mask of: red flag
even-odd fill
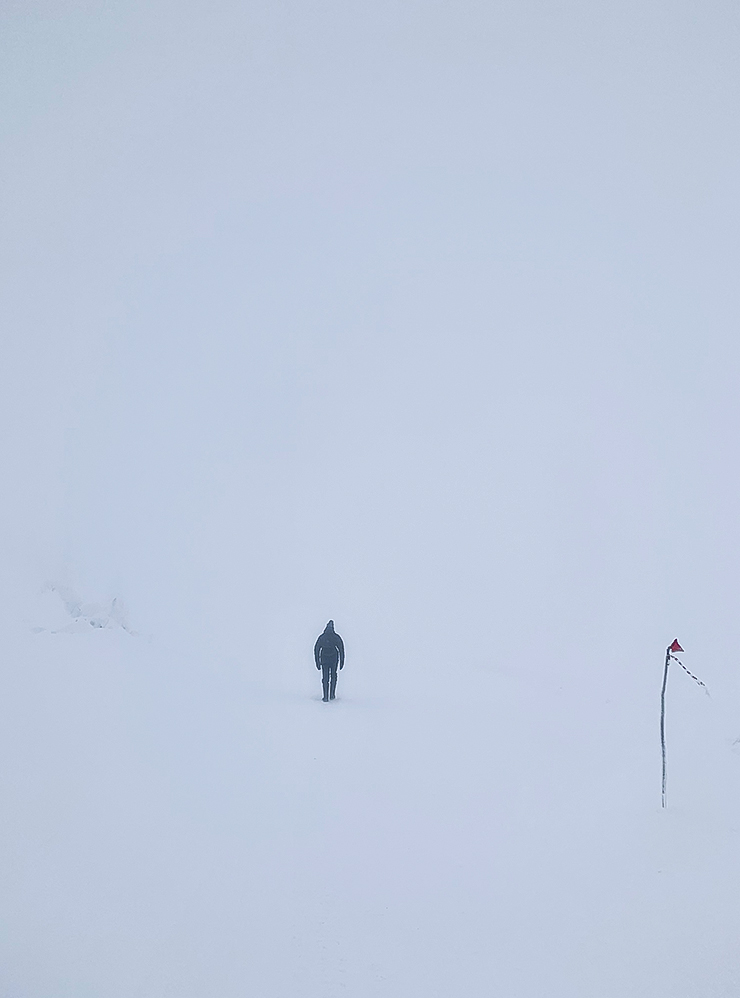
[[[671,652],[682,652],[685,650],[679,645],[678,639],[674,639],[673,643],[670,645],[668,650]]]

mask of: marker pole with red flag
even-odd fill
[[[661,713],[660,724],[662,759],[662,807],[666,808],[666,783],[667,779],[666,762],[665,719],[665,698],[668,674],[668,670],[672,652],[684,651],[676,638],[666,650],[666,653],[661,694]]]
[[[684,671],[708,692],[706,685],[688,670],[680,659],[676,658],[673,653],[684,652],[678,641],[676,638],[666,650],[661,696],[661,716],[660,720],[662,763],[662,807],[666,808],[666,753],[665,730],[665,698],[669,664],[672,657],[678,663]]]

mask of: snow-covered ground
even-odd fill
[[[374,664],[347,633],[348,657],[336,703],[322,704],[309,640],[295,658],[275,653],[260,664],[177,652],[115,628],[34,634],[19,628],[9,649],[1,705],[4,817],[2,825],[3,930],[0,943],[3,992],[9,998],[144,998],[258,995],[262,998],[408,998],[451,995],[580,998],[735,996],[740,982],[740,756],[733,754],[732,723],[682,675],[671,676],[669,809],[660,812],[656,695],[637,706],[628,682],[588,683],[465,666],[458,661],[403,662],[391,652]],[[649,692],[660,678],[659,648]]]

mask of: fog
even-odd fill
[[[442,2],[106,3],[7,3],[0,15],[3,294],[2,441],[3,804],[0,993],[11,998],[225,998],[478,996],[590,998],[736,996],[739,984],[740,693],[735,652],[739,575],[738,10],[728,3]],[[664,649],[677,635],[711,698],[674,667],[668,688],[669,808],[661,813],[658,705]],[[336,703],[323,705],[311,647],[330,617],[348,646]]]

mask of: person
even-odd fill
[[[325,629],[316,641],[314,648],[314,655],[317,670],[322,671],[323,702],[335,699],[335,694],[337,679],[337,665],[339,670],[343,669],[345,654],[344,644],[340,635],[335,632],[333,620],[329,620]]]

